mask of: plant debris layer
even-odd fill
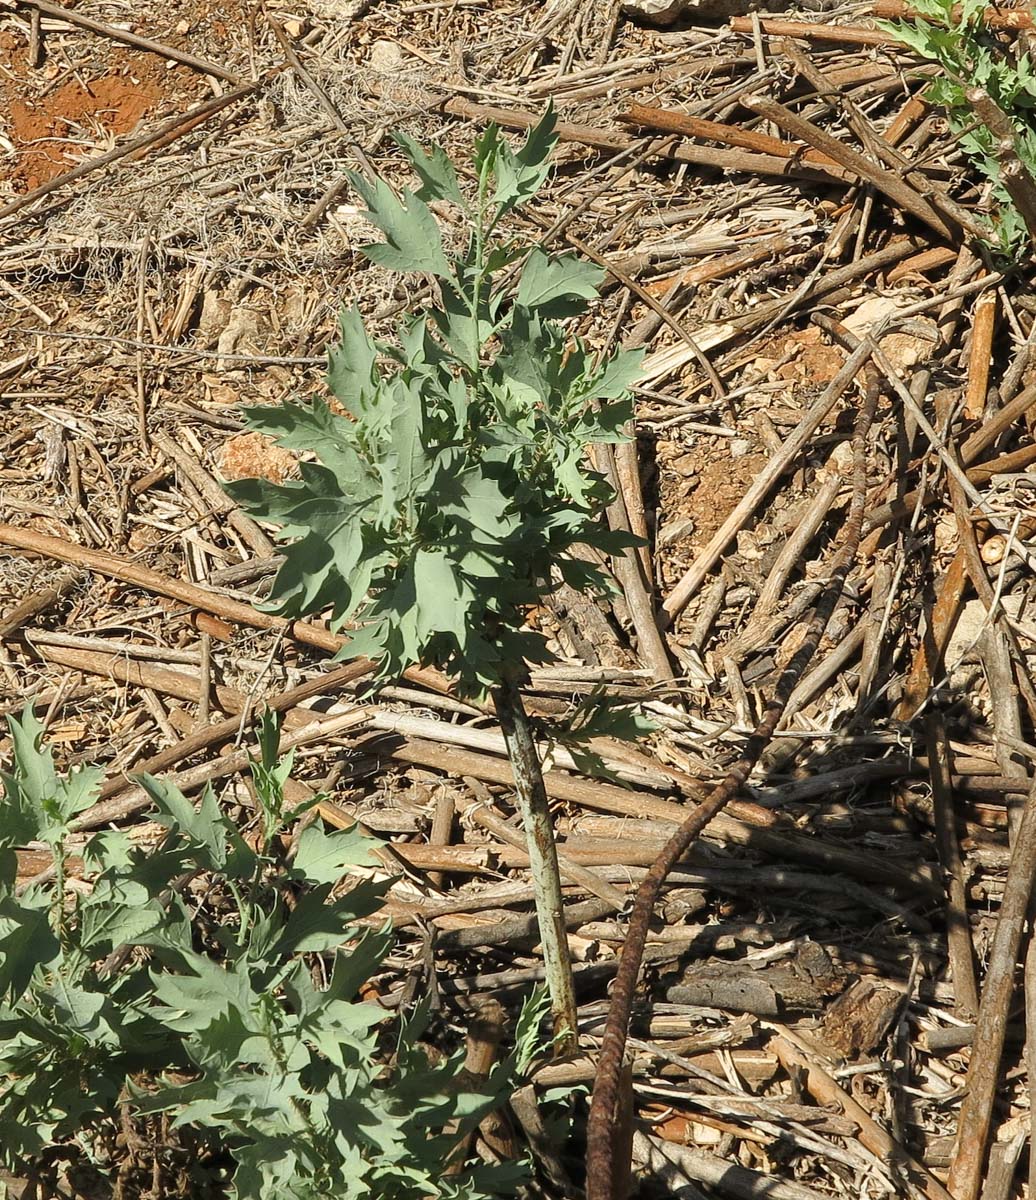
[[[212,780],[225,810],[247,830],[255,808],[234,742],[264,703],[285,712],[285,732],[360,706],[364,723],[308,740],[295,762],[300,797],[323,791],[319,819],[333,828],[359,821],[382,839],[395,944],[373,992],[390,1009],[431,996],[451,1050],[492,1001],[507,1029],[543,968],[500,727],[436,675],[416,668],[371,699],[357,673],[329,660],[342,643],[321,621],[284,625],[261,610],[277,561],[272,532],[232,506],[220,482],[250,476],[290,480],[297,458],[244,429],[238,407],[318,394],[343,304],[385,337],[426,285],[371,264],[358,250],[375,236],[345,175],[371,167],[399,190],[414,184],[391,131],[441,145],[459,163],[488,121],[524,131],[553,99],[562,140],[549,184],[519,231],[551,252],[575,251],[607,271],[604,296],[572,329],[598,352],[646,347],[633,441],[593,451],[618,494],[607,519],[648,544],[608,562],[618,595],[607,605],[562,586],[527,618],[557,654],[524,694],[545,742],[579,1003],[581,1057],[539,1066],[533,1090],[592,1083],[629,898],[677,824],[727,774],[808,632],[838,553],[852,500],[854,416],[864,401],[863,376],[832,386],[862,340],[881,389],[868,447],[864,537],[824,640],[748,782],[670,875],[650,931],[629,1046],[633,1178],[644,1194],[821,1196],[1025,1197],[1030,1113],[1025,1014],[1036,1001],[1023,910],[1034,870],[1030,795],[1036,751],[1031,595],[1035,305],[1023,186],[1006,258],[996,197],[931,86],[942,71],[877,23],[905,17],[891,2],[733,17],[699,5],[667,27],[642,23],[616,3],[316,2],[293,9],[191,0],[126,9],[90,0],[68,14],[32,0],[0,11],[0,708],[34,706],[62,765],[97,764],[106,782],[80,833],[117,824],[148,845],[162,835],[132,773],[170,776],[190,795]],[[187,1140],[128,1114],[94,1158],[58,1151],[45,1176],[63,1194],[201,1194]],[[583,1185],[583,1102],[565,1142],[549,1138],[527,1089],[515,1096],[510,1124],[484,1124],[472,1151],[491,1162],[532,1151],[546,1194],[571,1196]],[[550,732],[592,692],[638,705],[659,729],[639,742],[596,741],[597,762],[573,757]],[[1017,65],[1031,35],[1028,9],[973,15],[989,56]],[[49,869],[49,851],[29,844],[18,853],[22,880]],[[465,232],[443,208],[445,238]]]

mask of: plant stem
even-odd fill
[[[577,1049],[577,1019],[572,970],[564,921],[559,867],[547,797],[540,762],[519,688],[513,677],[507,677],[491,691],[514,773],[516,791],[527,836],[537,915],[554,1023],[556,1056],[571,1053]]]

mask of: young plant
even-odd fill
[[[340,882],[369,861],[372,842],[354,830],[326,833],[315,823],[302,829],[291,856],[283,852],[283,836],[293,818],[282,791],[291,763],[277,760],[277,724],[267,717],[261,728],[261,758],[252,765],[260,818],[259,845],[253,850],[206,789],[197,809],[173,785],[142,777],[167,833],[158,851],[144,852],[119,831],[95,834],[84,849],[88,886],[65,890],[59,873],[69,819],[96,799],[99,771],[60,777],[29,713],[9,722],[15,753],[0,805],[0,1165],[17,1172],[33,1171],[47,1147],[72,1144],[89,1159],[106,1129],[113,1132],[128,1101],[139,1115],[164,1112],[221,1147],[234,1165],[228,1194],[241,1200],[426,1200],[480,1200],[492,1191],[512,1191],[519,1165],[444,1173],[442,1169],[482,1114],[503,1102],[512,1085],[514,1061],[504,1060],[477,1091],[462,1084],[462,1054],[434,1065],[419,1042],[427,1016],[422,1010],[399,1024],[388,1054],[384,1048],[388,1011],[355,998],[361,985],[379,970],[391,940],[387,930],[356,925],[380,908],[383,886],[360,880],[342,892]],[[42,839],[55,851],[56,877],[17,893],[15,847]],[[199,875],[218,904],[210,915],[183,900],[182,890]]]
[[[375,264],[432,277],[434,302],[403,320],[390,342],[373,339],[355,308],[341,314],[339,344],[330,354],[328,384],[338,402],[333,409],[321,399],[244,410],[247,425],[302,455],[299,480],[281,485],[251,479],[228,485],[229,492],[252,516],[277,524],[288,545],[270,597],[273,610],[294,617],[329,609],[332,626],[359,623],[347,653],[371,657],[383,682],[417,662],[451,672],[462,695],[491,693],[506,740],[528,836],[541,935],[561,1049],[575,1045],[575,1013],[555,849],[541,769],[520,692],[529,664],[548,661],[545,640],[525,619],[561,579],[581,591],[608,593],[610,584],[600,568],[571,553],[580,544],[611,554],[634,540],[608,531],[598,519],[611,494],[604,479],[584,464],[587,444],[620,441],[632,411],[628,389],[639,371],[640,351],[598,357],[565,326],[596,294],[604,273],[570,255],[554,256],[505,232],[509,216],[533,199],[548,175],[556,121],[550,109],[516,152],[493,125],[475,143],[468,189],[441,147],[425,152],[404,134],[395,135],[421,183],[400,200],[385,182],[351,174],[350,181],[385,239],[363,249]],[[448,252],[428,202],[451,205],[467,229],[459,252]]]
[[[990,232],[995,249],[1015,260],[1026,250],[1035,231],[1027,228],[1026,213],[1020,210],[1005,172],[1005,154],[1030,181],[1036,176],[1036,125],[1032,111],[1036,108],[1036,72],[1027,51],[1017,55],[1007,52],[985,25],[986,0],[911,0],[911,19],[876,24],[922,57],[938,63],[946,74],[933,80],[925,90],[925,99],[944,108],[948,125],[975,167],[988,181],[998,210]]]

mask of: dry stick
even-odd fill
[[[907,682],[904,687],[903,694],[894,714],[896,720],[906,723],[913,717],[927,698],[932,680],[942,668],[945,652],[960,616],[962,599],[967,581],[967,573],[964,550],[959,548],[944,576],[929,616],[924,637],[914,656]]]
[[[625,595],[638,639],[638,648],[650,667],[657,683],[674,679],[668,652],[659,627],[653,597],[652,566],[640,477],[635,425],[628,442],[618,444],[613,451],[606,445],[600,446],[600,454],[606,464],[614,467],[614,479],[610,480],[617,493],[615,503],[609,506],[609,522],[614,517],[621,522],[624,516],[626,526],[634,533],[644,539],[644,545],[613,556],[613,565]],[[637,348],[641,339],[635,333],[625,344],[626,349]]]
[[[187,605],[240,625],[286,633],[299,642],[335,654],[348,645],[348,638],[334,633],[324,625],[301,621],[289,621],[195,585],[178,580],[101,551],[94,550],[22,527],[0,524],[0,545],[5,545],[65,562],[182,602]],[[448,689],[448,683],[438,671],[410,668],[404,674],[407,679],[440,692]],[[362,660],[356,664],[362,674],[372,668]]]
[[[845,1091],[816,1061],[806,1057],[787,1037],[777,1034],[768,1043],[789,1073],[804,1072],[808,1090],[821,1105],[836,1106],[858,1126],[858,1137],[863,1146],[884,1162],[899,1169],[916,1188],[931,1200],[958,1200],[926,1168],[911,1157],[906,1150],[887,1133],[854,1098]]]
[[[684,823],[667,844],[639,888],[612,991],[608,1018],[602,1041],[587,1130],[587,1200],[615,1200],[624,1195],[629,1163],[618,1164],[614,1156],[613,1131],[622,1116],[618,1111],[619,1088],[630,1017],[653,908],[666,877],[699,834],[741,788],[778,725],[787,702],[821,640],[842,592],[859,544],[866,495],[867,437],[875,412],[879,391],[877,373],[868,365],[865,398],[855,421],[853,494],[842,545],[836,553],[829,583],[799,649],[792,657],[741,756],[724,780]],[[846,366],[853,365],[851,380],[873,348],[851,354]]]
[[[283,753],[290,749],[340,735],[347,730],[355,730],[366,722],[367,716],[361,707],[343,713],[336,713],[322,721],[313,719],[297,728],[282,734],[279,746]],[[213,781],[244,770],[253,759],[248,749],[240,749],[221,755],[217,759],[166,777],[167,781],[186,793]],[[153,799],[142,787],[136,786],[128,797],[97,804],[81,814],[67,826],[70,833],[88,831],[124,818],[149,806]],[[222,733],[223,737],[232,736],[237,732],[237,722],[225,722],[184,740],[191,743],[196,737],[201,743],[207,734],[211,743],[213,733]],[[296,791],[311,794],[304,784],[296,784]],[[139,768],[140,773],[151,774],[146,763]]]
[[[971,467],[985,450],[1018,419],[1036,408],[1036,385],[1029,385],[1002,408],[994,412],[975,433],[969,436],[959,448],[960,461],[967,467]],[[976,484],[988,482],[992,474],[1022,469],[1033,461],[1034,447],[1025,447],[1019,450],[967,471],[969,481]],[[897,501],[874,510],[865,522],[865,531],[870,531],[896,518],[910,514],[917,502],[918,492],[914,491]]]
[[[870,347],[873,361],[883,374],[891,389],[900,400],[917,427],[925,434],[931,448],[940,460],[947,473],[950,484],[957,486],[965,497],[978,508],[989,512],[980,494],[968,478],[962,465],[963,455],[950,449],[928,419],[921,406],[901,380],[898,373],[883,350],[877,345],[872,331],[864,340]],[[846,330],[841,340],[847,345],[856,345],[858,340]],[[996,525],[1001,523],[996,514],[990,514],[990,520]],[[1023,549],[1018,551],[1029,561],[1029,554]]]
[[[642,539],[644,544],[635,549],[644,579],[644,584],[650,594],[653,589],[652,564],[650,552],[650,539],[640,475],[640,467],[635,426],[628,440],[614,445],[613,450],[616,478],[631,532]]]
[[[198,586],[166,576],[138,564],[52,536],[39,533],[24,527],[0,524],[0,544],[72,564],[120,581],[170,598],[240,625],[288,633],[305,644],[333,653],[343,648],[349,639],[333,633],[325,626],[299,621],[291,622]]]
[[[1018,665],[1017,689],[1024,697],[1032,719],[1036,722],[1036,692],[1025,668],[1025,659],[1015,631],[1006,623],[990,628],[990,654],[985,656],[994,708],[994,726],[999,730],[1020,738],[1022,730],[1018,713],[1009,646]],[[947,484],[968,575],[976,594],[983,603],[990,621],[995,619],[996,595],[988,576],[964,492],[958,480],[951,474]],[[1014,764],[1015,756],[998,738],[996,748],[997,759],[1004,768]],[[1009,803],[1009,814],[1013,829],[1017,822],[1017,807]],[[991,675],[998,670],[1002,678],[998,686]],[[958,452],[953,457],[956,463],[960,457]]]
[[[1013,994],[1016,965],[1036,871],[1036,789],[1035,785],[1027,800],[1012,855],[986,972],[954,1151],[948,1179],[948,1188],[955,1200],[978,1200],[998,1083],[1009,1008]]]
[[[970,420],[981,420],[985,410],[992,355],[992,345],[996,326],[997,296],[995,290],[981,295],[975,305],[968,359],[967,382],[964,404],[964,414]]]
[[[218,517],[225,517],[227,521],[254,553],[262,558],[271,557],[277,552],[273,542],[254,520],[237,507],[204,467],[167,434],[161,431],[156,431],[150,435],[150,440],[170,462],[174,463],[199,492],[211,512]]]
[[[1030,384],[1001,409],[996,412],[973,434],[966,439],[960,448],[960,456],[965,465],[969,465],[1020,417],[1028,414],[1030,410],[1036,408],[1036,384]]]
[[[731,320],[706,326],[696,331],[695,336],[700,346],[707,350],[726,344],[735,338],[757,332],[783,319],[806,303],[832,294],[874,271],[880,271],[916,251],[919,242],[908,240],[894,242],[873,254],[823,275],[797,288],[790,294],[762,303],[749,313]],[[677,346],[649,355],[643,362],[643,382],[655,380],[681,368],[690,360],[684,347]]]
[[[802,562],[806,551],[832,507],[844,483],[839,473],[832,473],[809,503],[797,526],[780,551],[762,588],[748,624],[740,634],[732,637],[721,650],[722,655],[739,661],[747,651],[755,647],[757,635],[776,608],[791,572]]]
[[[240,84],[245,81],[242,76],[190,53],[95,20],[77,11],[43,0],[17,0],[18,4],[29,7],[35,11],[139,49],[152,52],[206,74],[233,84]]]
[[[27,638],[28,643],[42,659],[79,671],[103,676],[120,683],[147,689],[193,703],[199,702],[200,690],[198,676],[149,664],[127,661],[120,653],[79,650],[55,645],[40,645]],[[506,751],[502,734],[470,724],[460,725],[391,711],[372,705],[368,710],[373,726],[383,733],[398,734],[404,738],[438,739],[442,743],[503,757]],[[692,789],[695,783],[680,772],[656,762],[647,755],[634,756],[620,743],[610,744],[610,739],[593,739],[591,744],[623,778],[650,788],[667,788],[669,779]],[[226,713],[241,713],[253,707],[249,694],[218,684],[212,691],[211,703]],[[556,765],[566,770],[575,770],[575,761],[562,749],[555,752]],[[349,675],[340,677],[333,673],[325,677],[332,681],[351,678],[354,671],[363,673],[370,668],[361,662],[345,668]],[[308,710],[289,712],[287,720],[309,719]],[[765,810],[757,809],[750,816],[768,825]],[[424,693],[408,692],[408,698],[421,703]],[[470,709],[471,715],[480,716],[479,709]],[[398,693],[390,689],[390,698]]]
[[[487,997],[481,1001],[468,1021],[464,1070],[465,1083],[476,1088],[485,1086],[498,1052],[507,1022],[506,1014],[502,1005],[495,998]],[[469,1129],[454,1148],[443,1172],[447,1176],[454,1176],[460,1173],[468,1159],[469,1153],[478,1129],[477,1125]],[[443,1132],[454,1138],[461,1129],[460,1119],[453,1119]]]
[[[726,569],[722,569],[716,578],[707,590],[687,639],[687,645],[695,651],[700,653],[707,642],[712,626],[722,609],[727,589],[731,585]]]
[[[1013,1184],[1018,1163],[1027,1139],[1027,1133],[1023,1131],[1017,1133],[1006,1142],[997,1142],[991,1147],[989,1163],[982,1189],[982,1200],[1009,1200],[1015,1193]]]
[[[717,815],[709,831],[724,842],[749,847],[777,858],[809,863],[828,873],[840,873],[872,883],[878,882],[915,894],[937,897],[942,889],[922,873],[905,871],[885,858],[772,828],[772,815],[753,804],[733,804],[747,819],[739,820],[725,812]],[[624,817],[649,817],[678,826],[686,816],[686,807],[645,792],[609,785],[551,769],[545,779],[548,795],[553,799]],[[99,655],[49,646],[40,650],[41,656],[88,673],[98,674],[135,686],[142,686],[192,702],[198,701],[198,682],[189,675],[145,664],[129,662],[117,655]],[[467,775],[513,788],[513,772],[506,758],[413,738],[399,745],[371,750],[408,764],[421,766],[462,778]],[[301,686],[307,696],[317,695],[363,674],[362,664],[353,663]],[[166,750],[140,768],[156,774],[181,759],[183,753],[207,748],[188,739]],[[248,698],[234,689],[216,686],[216,697],[223,710],[238,714],[245,709]],[[301,689],[263,701],[279,712],[292,697],[294,703],[301,703]],[[233,725],[214,726],[214,740],[232,740],[240,726],[240,716]],[[102,788],[102,798],[127,790],[124,780],[112,780]],[[309,710],[286,711],[286,725],[309,721]]]
[[[821,23],[765,18],[760,18],[759,24],[762,30],[769,36],[827,41],[866,46],[895,46],[900,44],[891,35],[875,30],[857,26],[838,26],[825,21]],[[730,27],[734,32],[749,33],[753,32],[753,23],[750,17],[732,17]]]
[[[660,157],[713,168],[723,171],[799,178],[817,182],[831,182],[830,174],[814,166],[799,165],[792,159],[737,150],[728,150],[683,144],[672,148],[671,139],[659,142],[658,153]],[[477,104],[459,97],[445,100],[441,106],[445,113],[480,122],[491,122],[510,129],[530,129],[540,120],[540,114]],[[636,141],[624,134],[596,127],[562,121],[557,123],[556,132],[560,140],[574,142],[591,148],[615,152],[632,149]]]
[[[838,470],[834,470],[811,501],[793,533],[780,552],[760,592],[757,610],[766,615],[775,608],[782,593],[789,574],[800,561],[827,516],[844,484],[844,480]]]
[[[77,586],[85,577],[84,573],[74,567],[63,572],[54,583],[31,594],[0,618],[0,640],[8,638],[23,626],[50,608]]]
[[[886,143],[894,147],[913,129],[927,112],[927,106],[915,96],[911,95],[886,130],[884,136]],[[929,253],[941,255],[940,262],[952,261],[955,255],[946,248],[937,248]]]
[[[647,284],[645,289],[653,294],[667,292],[675,285],[680,288],[693,288],[705,283],[717,281],[742,272],[768,259],[793,252],[802,242],[793,232],[749,246],[743,250],[736,251],[713,258],[686,269],[675,278],[669,277]]]
[[[204,102],[182,114],[104,154],[86,160],[70,170],[43,183],[0,208],[0,219],[11,216],[44,196],[135,152],[153,149],[187,133],[230,105],[260,89],[275,72],[269,72],[260,80],[240,86],[222,96]],[[5,233],[17,222],[5,227]]]
[[[724,843],[745,846],[774,857],[809,863],[830,873],[843,873],[871,884],[878,881],[907,891],[934,897],[941,895],[941,887],[919,871],[907,871],[882,857],[853,849],[734,818],[721,812],[710,826],[710,834]],[[623,817],[650,817],[678,826],[686,817],[687,807],[641,791],[618,787],[552,770],[544,778],[550,798]],[[404,746],[392,746],[383,752],[397,760],[458,776],[473,775],[487,782],[513,787],[513,773],[506,759],[411,738]]]
[[[1025,1004],[1025,1018],[1026,1040],[1024,1052],[1027,1076],[1027,1087],[1031,1096],[1033,1082],[1036,1078],[1036,939],[1033,935],[1033,922],[1032,911],[1030,906],[1029,928],[1030,933],[1023,974],[1023,984]],[[1036,1156],[1030,1152],[1028,1176],[1029,1196],[1036,1196]],[[1036,1107],[1030,1104],[1029,1130],[1028,1134],[1030,1147],[1036,1144]]]
[[[965,473],[969,481],[976,486],[986,484],[997,474],[1007,474],[1022,471],[1036,461],[1036,443],[975,466],[967,468]],[[893,521],[911,516],[921,495],[920,490],[913,490],[899,499],[872,510],[865,523],[865,531],[872,534]],[[934,500],[933,493],[926,493],[922,503],[927,504]]]
[[[325,113],[340,131],[347,132],[349,127],[338,110],[324,90],[307,70],[299,58],[281,26],[272,16],[263,3],[264,16],[276,39],[293,69],[312,93]]]
[[[710,140],[753,151],[791,158],[815,165],[843,181],[851,180],[851,175],[829,157],[804,145],[789,142],[737,126],[696,118],[683,113],[639,104],[631,104],[627,111],[616,118],[622,123],[668,133],[675,133],[701,140]]]
[[[555,95],[567,100],[585,100],[622,91],[655,87],[680,80],[704,75],[714,80],[737,73],[740,69],[746,69],[752,64],[748,55],[742,54],[708,56],[666,68],[650,70],[576,87],[569,86],[565,79],[554,78],[529,84],[524,90],[526,96],[534,100],[542,96]],[[567,77],[571,82],[577,73],[573,73]]]
[[[30,20],[29,43],[27,53],[28,64],[34,69],[42,66],[41,18],[39,10],[34,8],[30,12]]]
[[[145,793],[122,778],[112,778],[102,787],[99,801],[77,817],[70,826],[71,831],[89,830],[132,815],[151,802]],[[136,768],[136,773],[159,774],[185,759],[219,744],[235,740],[241,730],[241,708],[232,718],[200,730],[154,756]],[[370,666],[361,662],[348,664],[313,680],[265,699],[262,706],[273,712],[284,712],[297,706],[310,697],[332,692],[370,672]],[[198,685],[194,683],[194,698],[198,697]],[[179,675],[179,672],[164,672],[168,676]]]
[[[670,622],[684,609],[730,542],[749,519],[777,481],[811,439],[816,430],[857,374],[870,353],[869,347],[861,346],[851,354],[843,367],[821,395],[807,411],[780,451],[772,457],[766,467],[757,477],[743,498],[706,545],[664,602],[662,618]]]
[[[921,195],[907,184],[897,172],[881,167],[828,133],[783,105],[759,94],[742,97],[742,103],[752,111],[772,121],[786,131],[824,153],[882,192],[898,206],[924,223],[942,238],[955,242],[959,231]]]
[[[456,801],[452,790],[442,787],[436,799],[432,822],[428,837],[429,845],[446,846],[451,845],[453,825],[456,813]],[[429,882],[432,886],[441,890],[445,881],[442,872],[429,873]]]
[[[816,91],[818,95],[835,115],[841,117],[862,144],[865,152],[876,160],[880,159],[887,166],[903,174],[911,168],[909,163],[886,138],[882,137],[851,99],[842,90],[832,86],[805,51],[800,49],[791,41],[782,44],[782,51],[794,64],[798,72]]]
[[[651,671],[655,681],[661,683],[673,680],[674,675],[658,623],[650,588],[650,577],[643,569],[641,556],[635,547],[630,547],[611,556],[612,569],[625,597],[637,639],[638,653]],[[627,497],[634,486],[627,476],[632,473],[637,476],[635,490],[639,495],[639,474],[635,467],[620,477],[616,460],[609,445],[594,447],[594,460],[612,485],[614,497],[607,509],[608,522],[613,530],[629,531],[630,525]]]
[[[712,365],[704,354],[695,337],[682,323],[672,316],[668,309],[626,272],[611,260],[599,254],[591,247],[567,231],[565,237],[567,242],[582,255],[586,257],[605,270],[639,299],[681,338],[701,367],[712,386],[717,399],[725,399],[726,389]]]
[[[1015,130],[1011,121],[982,87],[975,87],[967,90],[966,97],[973,110],[997,140],[996,157],[1000,164],[1001,181],[1025,222],[1031,241],[1036,243],[1036,183],[1017,150]]]
[[[857,718],[863,715],[869,705],[880,665],[889,658],[883,651],[889,643],[887,639],[889,626],[893,619],[893,610],[890,597],[897,587],[898,579],[889,562],[881,559],[874,563],[869,609],[865,621],[866,629],[857,672],[857,696],[855,706]],[[863,555],[861,542],[861,560],[866,561]]]
[[[941,865],[946,879],[946,911],[948,952],[955,997],[954,1014],[965,1021],[974,1021],[979,1005],[974,954],[968,918],[966,885],[955,823],[951,774],[950,749],[944,719],[941,713],[931,712],[926,719],[925,727],[933,801],[936,843]]]
[[[570,953],[564,921],[564,909],[557,852],[542,768],[518,685],[512,677],[506,677],[492,691],[494,705],[502,729],[514,775],[514,786],[525,827],[545,971],[554,1022],[555,1054],[559,1056],[575,1052],[578,1048],[578,1018]]]
[[[785,721],[795,715],[819,693],[829,682],[832,676],[841,671],[855,657],[862,647],[866,633],[866,623],[860,620],[833,650],[815,667],[804,676],[789,698],[785,710]]]
[[[892,284],[913,275],[923,275],[955,261],[958,257],[958,252],[948,247],[934,247],[929,250],[923,251],[907,260],[888,273],[887,282]]]
[[[826,1200],[828,1195],[798,1183],[773,1178],[771,1174],[753,1170],[697,1148],[649,1136],[639,1131],[634,1133],[633,1154],[636,1161],[647,1168],[651,1179],[661,1182],[672,1196],[701,1195],[701,1191],[686,1192],[686,1180],[694,1180],[710,1187],[710,1194],[725,1195],[737,1200]]]

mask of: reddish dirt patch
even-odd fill
[[[701,467],[698,486],[682,504],[680,511],[694,521],[694,532],[689,543],[697,549],[703,547],[723,523],[742,498],[767,460],[764,454],[748,454],[736,459],[721,454],[714,460],[705,462]]]
[[[142,117],[158,108],[167,109],[170,96],[199,89],[200,81],[184,68],[170,69],[160,57],[106,44],[95,59],[71,69],[52,61],[39,68],[29,67],[25,39],[7,32],[0,34],[0,129],[16,150],[13,163],[5,173],[16,191],[28,191],[73,167],[81,157],[108,149],[113,138],[132,132]],[[88,49],[98,51],[100,39]]]
[[[142,116],[161,94],[156,87],[145,82],[135,83],[129,78],[109,75],[90,81],[87,89],[74,80],[62,85],[36,105],[20,100],[13,101],[9,110],[10,136],[21,153],[17,171],[29,191],[75,165],[78,138],[85,136],[90,144],[96,144],[105,134],[118,135],[131,131]]]

